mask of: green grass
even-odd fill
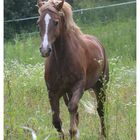
[[[17,37],[14,42],[5,42],[5,66],[4,89],[4,99],[5,103],[4,118],[5,116],[4,123],[5,130],[4,136],[6,140],[17,140],[32,140],[31,132],[22,128],[25,126],[34,130],[37,136],[37,140],[42,140],[49,136],[49,140],[55,140],[59,138],[51,122],[51,112],[47,93],[47,89],[45,85],[43,74],[44,74],[44,59],[40,57],[39,49],[39,37],[35,36],[34,37],[22,38],[22,39]],[[108,84],[107,94],[106,111],[105,120],[106,118],[107,132],[107,140],[132,140],[136,139],[136,107],[135,70],[135,52],[136,48],[135,39],[135,20],[130,19],[123,22],[117,21],[102,25],[91,26],[83,25],[85,24],[80,25],[81,29],[86,33],[92,34],[98,37],[104,45],[106,49],[108,55],[110,68],[110,80]],[[99,119],[96,110],[96,104],[95,99],[90,96],[87,91],[84,95],[82,99],[79,104],[80,120],[79,128],[81,136],[79,140],[97,140],[99,136]],[[63,123],[63,128],[68,137],[69,123],[69,114],[64,104],[63,100],[61,100],[61,116]],[[93,110],[89,110],[86,106],[87,104]]]

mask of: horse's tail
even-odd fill
[[[106,54],[105,49],[101,42],[94,36],[93,37],[95,41],[96,39],[97,43],[99,43],[102,47],[102,48],[104,56],[104,60],[103,73],[103,77],[107,83],[109,80],[109,65],[108,60]]]
[[[104,58],[104,62],[103,73],[103,77],[104,77],[106,82],[110,81],[109,80],[109,64],[106,54],[104,47],[101,48],[103,48]]]

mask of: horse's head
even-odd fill
[[[63,12],[61,10],[63,6],[64,2],[64,0],[60,1],[52,0],[48,0],[48,2],[47,2],[43,0],[38,0],[37,6],[39,7],[38,11],[40,15],[40,16],[37,22],[39,27],[41,37],[42,41],[41,39],[40,51],[43,57],[47,57],[49,56],[51,51],[52,51],[52,45],[55,41],[58,36],[60,35],[61,26],[61,17],[63,14]]]

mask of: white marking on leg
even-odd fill
[[[78,140],[80,137],[80,133],[78,129],[77,128],[76,139]]]
[[[69,103],[69,97],[67,92],[66,95],[67,98]]]

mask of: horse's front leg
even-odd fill
[[[78,118],[78,114],[77,109],[78,111],[78,105],[79,101],[83,94],[84,90],[84,83],[85,82],[81,81],[77,83],[72,90],[72,97],[68,105],[68,107],[70,115],[70,130],[69,130],[71,138],[74,139],[72,138],[76,139],[74,138],[78,139],[79,137],[78,124],[79,120]]]
[[[63,98],[65,103],[68,108],[68,106],[72,97],[72,93],[70,92],[69,92],[65,94],[64,93]],[[77,125],[78,127],[79,121],[79,115],[78,111],[76,117],[77,121],[76,119]]]
[[[49,92],[49,97],[52,113],[52,122],[54,126],[57,130],[60,136],[60,138],[64,139],[64,134],[62,130],[62,122],[59,115],[60,114],[59,105],[59,97],[57,96],[58,95],[51,92]]]

